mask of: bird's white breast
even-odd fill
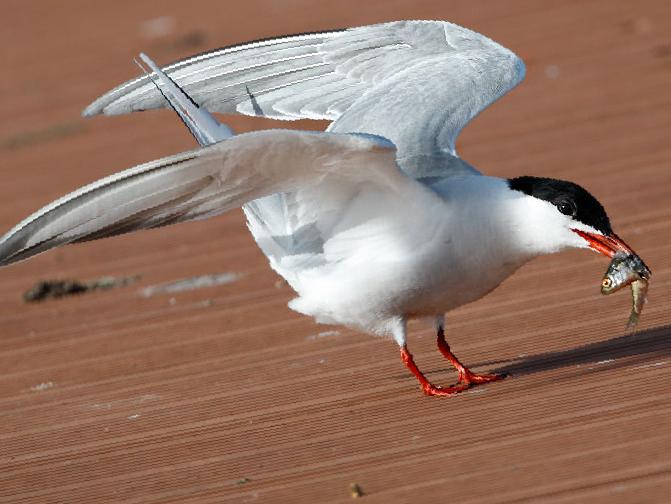
[[[320,321],[354,326],[373,332],[384,332],[384,321],[394,317],[418,317],[438,315],[479,298],[491,291],[532,256],[512,247],[506,231],[505,218],[510,192],[504,180],[488,177],[472,176],[459,179],[449,179],[434,187],[446,204],[432,210],[431,216],[418,220],[406,236],[398,236],[398,228],[390,228],[386,233],[384,221],[370,223],[340,239],[347,239],[349,254],[340,257],[337,262],[307,272],[302,276],[300,296],[290,307],[313,316]]]

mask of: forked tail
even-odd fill
[[[233,131],[225,124],[221,123],[205,109],[201,107],[173,81],[144,53],[140,53],[139,57],[155,74],[149,72],[135,59],[136,64],[149,76],[156,87],[177,114],[188,129],[201,146],[207,146],[228,138],[234,135]]]

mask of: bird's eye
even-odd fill
[[[558,210],[563,214],[569,216],[575,216],[576,214],[576,209],[572,202],[566,201],[560,201],[557,205]]]

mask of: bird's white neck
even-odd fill
[[[520,265],[536,256],[558,252],[570,247],[583,247],[584,245],[566,223],[562,215],[549,203],[510,189],[506,179],[481,176],[468,176],[460,178],[447,179],[434,184],[433,189],[443,196],[452,210],[449,217],[452,229],[459,228],[459,236],[465,237],[462,245],[456,244],[454,252],[481,256],[481,260],[496,262],[497,260]]]

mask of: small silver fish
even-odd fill
[[[617,291],[631,284],[632,298],[632,310],[627,325],[627,330],[633,330],[636,326],[644,304],[646,302],[648,287],[648,281],[651,277],[651,273],[649,269],[638,256],[621,254],[616,254],[613,258],[602,280],[601,290],[602,294],[607,295]]]
[[[623,254],[616,254],[613,258],[602,280],[601,289],[602,294],[607,295],[617,291],[640,279],[640,275],[635,271],[629,258],[634,256],[630,256]]]

